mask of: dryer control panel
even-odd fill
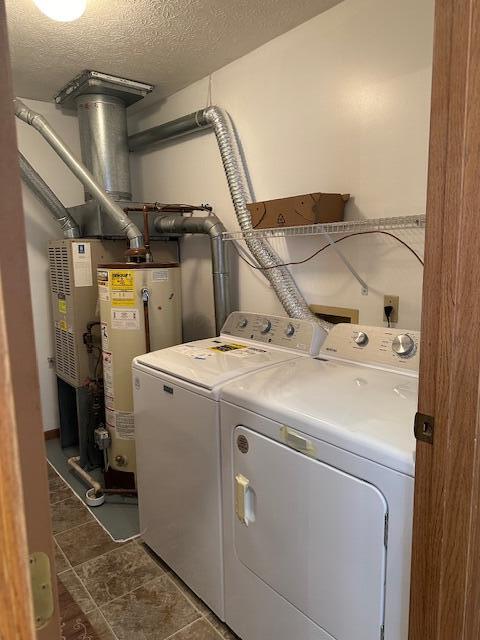
[[[420,349],[420,331],[406,330],[349,324],[341,324],[334,325],[321,349],[321,355],[388,369],[404,370],[418,374]]]
[[[327,334],[315,321],[295,319],[286,317],[266,315],[246,312],[233,312],[228,317],[221,331],[221,335],[246,340],[252,340],[259,343],[267,344],[274,347],[291,349],[307,355],[318,355],[320,347]]]

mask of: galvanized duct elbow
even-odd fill
[[[241,231],[247,234],[253,230],[250,214],[246,203],[252,200],[237,142],[228,114],[222,109],[218,107],[209,107],[204,112],[205,119],[210,123],[214,130],[218,144],[237,218]],[[263,272],[270,282],[281,303],[289,317],[314,320],[318,322],[327,333],[332,325],[317,318],[310,310],[288,269],[282,265],[279,257],[266,240],[246,236],[245,240],[250,251],[264,271]]]
[[[19,152],[19,164],[22,178],[27,185],[38,198],[49,210],[62,229],[65,238],[76,238],[80,237],[80,230],[77,223],[55,194],[22,154],[23,153]]]
[[[227,244],[222,241],[222,234],[225,228],[221,221],[214,215],[206,217],[186,217],[176,214],[165,216],[160,216],[155,219],[154,226],[159,233],[168,234],[206,234],[210,237],[212,261],[212,272],[214,296],[216,330],[218,335],[231,310],[230,285],[230,277]]]
[[[79,161],[68,147],[52,128],[43,116],[27,107],[24,103],[17,98],[14,102],[16,116],[21,120],[32,126],[40,133],[91,195],[101,206],[126,236],[129,240],[131,249],[140,249],[144,247],[143,235],[138,228],[119,206],[108,196],[95,180],[93,176],[83,164]]]

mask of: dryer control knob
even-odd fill
[[[272,325],[270,320],[267,319],[263,321],[261,325],[261,333],[263,334],[267,334],[271,329]]]
[[[365,332],[359,331],[355,337],[354,336],[354,341],[358,346],[362,346],[362,347],[367,345],[369,340],[368,336]]]
[[[415,343],[413,339],[410,335],[406,334],[398,334],[394,339],[392,343],[392,350],[398,355],[402,357],[411,357],[415,353],[416,347]]]
[[[285,334],[287,337],[291,337],[294,335],[295,331],[295,327],[290,323],[286,326],[285,330]]]
[[[245,318],[241,318],[239,322],[239,327],[241,328],[245,328],[248,324],[248,320]]]

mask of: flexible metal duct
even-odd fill
[[[208,107],[204,113],[205,117],[214,129],[237,218],[241,231],[245,233],[246,244],[259,264],[264,270],[263,272],[270,282],[285,310],[290,317],[315,320],[328,332],[331,325],[317,318],[310,310],[287,267],[280,266],[281,260],[266,240],[255,238],[253,234],[249,237],[248,232],[253,231],[250,213],[246,203],[252,200],[237,142],[228,114],[222,109],[218,107]]]
[[[65,238],[75,238],[80,237],[80,230],[77,223],[55,194],[31,165],[23,155],[19,151],[19,164],[22,178],[39,199],[49,210],[62,229]]]
[[[23,121],[35,128],[44,138],[84,186],[89,193],[129,239],[130,249],[140,249],[144,248],[143,236],[139,229],[118,205],[105,193],[85,166],[79,161],[68,147],[52,128],[43,116],[27,107],[24,103],[17,98],[14,102],[16,116]]]
[[[206,234],[210,237],[212,261],[212,270],[216,329],[218,335],[226,319],[231,312],[230,283],[230,278],[227,249],[227,243],[223,243],[222,236],[225,228],[221,221],[214,215],[206,217],[184,217],[178,214],[157,217],[154,222],[155,229],[160,233],[172,234]]]

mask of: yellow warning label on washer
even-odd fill
[[[241,349],[246,349],[247,345],[231,343],[224,343],[214,347],[209,347],[209,349],[213,351],[226,352]]]
[[[110,287],[112,291],[128,291],[134,289],[134,272],[130,270],[115,270],[111,272]]]

